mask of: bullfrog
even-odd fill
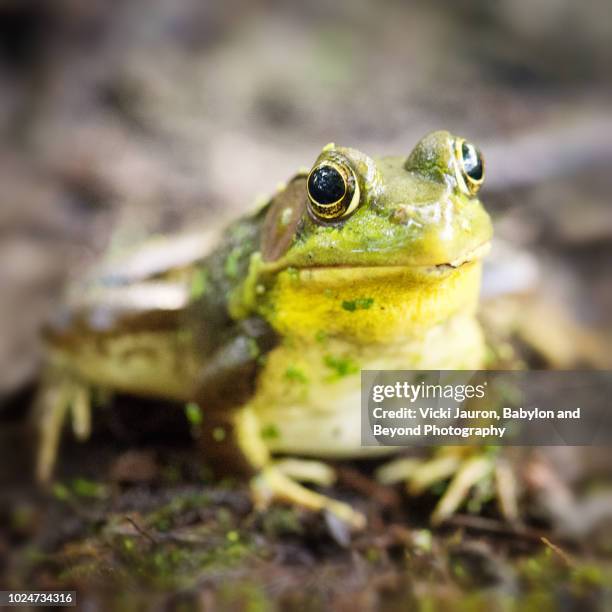
[[[398,448],[361,446],[360,430],[360,369],[479,369],[484,361],[483,335],[476,318],[482,262],[492,236],[492,222],[477,196],[484,179],[484,161],[475,145],[446,131],[436,131],[422,138],[408,155],[373,158],[355,149],[331,144],[324,147],[310,169],[300,170],[259,209],[229,225],[215,244],[197,234],[173,240],[161,240],[102,265],[78,286],[45,332],[49,366],[37,402],[41,436],[37,474],[42,481],[50,477],[64,421],[70,416],[76,436],[86,439],[90,429],[91,392],[93,388],[184,402],[201,416],[199,442],[208,462],[222,471],[249,476],[257,505],[279,500],[317,511],[326,510],[358,529],[366,523],[362,514],[348,505],[307,487],[309,482],[324,487],[333,481],[334,471],[325,460],[358,459],[398,452]],[[457,477],[461,489],[483,474],[483,457],[442,453],[427,464],[427,479]],[[404,459],[379,471],[384,483],[411,476]]]

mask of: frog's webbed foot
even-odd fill
[[[389,484],[404,481],[409,495],[419,495],[429,488],[450,478],[450,482],[432,513],[431,520],[433,524],[440,524],[452,516],[464,502],[476,506],[493,495],[497,500],[501,513],[508,520],[514,523],[518,518],[517,490],[514,477],[506,461],[490,452],[469,450],[464,447],[450,447],[443,450],[431,460],[423,460],[412,458],[401,458],[384,465],[377,472],[377,479],[384,484]]]
[[[314,483],[323,486],[328,486],[335,481],[335,473],[331,468],[322,462],[296,459],[283,459],[265,466],[261,471],[252,481],[252,489],[256,507],[264,508],[274,501],[292,504],[313,511],[325,511],[329,512],[356,530],[360,530],[365,527],[366,521],[365,516],[347,504],[311,490],[302,485],[298,481]]]
[[[62,431],[65,421],[70,417],[73,432],[77,439],[82,440],[89,438],[91,427],[91,395],[89,387],[70,374],[53,369],[46,373],[35,401],[35,409],[34,416],[38,433],[38,442],[36,466],[36,477],[41,482],[46,482],[50,479],[56,460]]]
[[[291,458],[273,459],[261,434],[261,424],[254,411],[248,406],[241,409],[233,418],[233,435],[224,439],[222,443],[228,448],[233,448],[233,454],[241,454],[256,475],[251,479],[252,498],[257,509],[264,509],[274,502],[280,502],[317,512],[327,511],[356,530],[362,529],[366,523],[365,517],[347,504],[310,489],[300,483],[307,483],[325,487],[332,485],[336,477],[334,470],[322,461]],[[233,447],[227,446],[231,439],[235,442]]]

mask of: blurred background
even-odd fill
[[[432,129],[446,128],[479,143],[489,163],[483,199],[497,219],[497,233],[526,246],[562,247],[567,264],[590,276],[609,265],[612,216],[610,209],[612,14],[608,0],[591,0],[587,7],[563,0],[416,2],[348,0],[335,2],[148,1],[5,0],[0,7],[0,198],[0,264],[2,340],[0,344],[0,390],[20,385],[34,372],[38,326],[70,273],[97,255],[108,242],[112,227],[129,241],[147,233],[223,223],[315,159],[321,147],[331,141],[360,148],[371,155],[408,153],[419,138]],[[567,299],[587,297],[581,311],[593,324],[612,312],[610,289],[599,285]]]
[[[68,280],[79,276],[111,244],[125,244],[152,233],[217,226],[246,210],[302,166],[309,166],[327,142],[353,146],[371,155],[408,154],[418,139],[431,130],[446,128],[479,144],[488,163],[482,199],[494,218],[499,246],[493,255],[483,291],[493,297],[504,291],[537,294],[538,311],[525,327],[524,339],[547,367],[609,367],[612,335],[612,110],[612,9],[609,0],[543,0],[323,1],[227,0],[223,2],[150,0],[5,0],[0,5],[0,287],[0,427],[4,454],[15,452],[14,434],[25,423],[30,389],[41,363],[39,328],[58,303]],[[560,459],[572,473],[604,473],[610,454],[593,452]],[[0,478],[24,481],[24,473],[1,454]],[[0,527],[0,556],[13,546],[14,533],[3,538]],[[11,498],[15,490],[6,486],[0,494]]]

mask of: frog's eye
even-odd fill
[[[308,176],[307,185],[309,208],[315,217],[325,220],[332,220],[347,216],[358,206],[360,198],[360,189],[355,173],[348,163],[339,158],[337,159],[326,159],[315,165]]]
[[[484,180],[484,161],[480,152],[474,145],[463,139],[457,139],[455,142],[455,153],[457,169],[457,180],[464,191],[470,195],[475,195],[480,188]]]

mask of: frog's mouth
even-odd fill
[[[488,241],[463,254],[459,257],[451,261],[443,263],[435,264],[435,267],[439,269],[450,268],[458,268],[464,265],[483,258],[488,254],[491,248],[491,242]]]
[[[487,241],[449,261],[427,263],[419,264],[408,263],[378,262],[339,264],[332,264],[295,266],[287,265],[281,266],[285,269],[296,269],[306,271],[318,271],[340,269],[359,271],[389,269],[402,269],[416,273],[427,274],[439,274],[452,271],[480,260],[486,256],[491,248],[491,242]]]

